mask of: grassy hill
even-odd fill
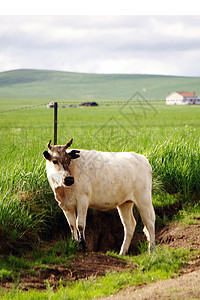
[[[124,74],[93,74],[75,73],[56,71],[32,70],[28,70],[21,69],[0,73],[0,99],[28,99],[64,100],[69,99],[76,100],[93,99],[130,99],[134,94],[139,93],[146,99],[164,100],[167,94],[173,91],[188,91],[195,92],[200,96],[200,77],[182,77],[170,76],[148,75],[142,75],[132,74],[128,75]]]

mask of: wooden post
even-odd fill
[[[54,145],[57,145],[57,113],[58,103],[56,102],[54,102]]]

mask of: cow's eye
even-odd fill
[[[58,161],[57,160],[53,160],[54,165],[55,164],[58,164]]]

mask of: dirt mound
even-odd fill
[[[194,218],[194,220],[196,224],[191,224],[187,226],[183,225],[179,223],[174,223],[164,227],[161,231],[157,233],[156,238],[159,242],[159,244],[164,244],[177,248],[190,248],[194,250],[199,250],[200,240],[200,220],[196,219],[196,221]]]
[[[36,235],[30,232],[27,232],[23,235],[24,236],[13,241],[12,240],[8,235],[5,235],[0,229],[0,255],[10,255],[8,254],[18,255],[32,250],[33,248],[34,243],[36,243],[37,239]]]

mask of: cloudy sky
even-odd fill
[[[200,76],[200,16],[152,16],[148,15],[140,16],[136,15],[112,16],[105,15],[99,16],[74,16],[70,15],[62,16],[8,16],[0,15],[0,72],[14,69],[27,68],[55,70],[79,72],[102,73],[128,73],[173,75],[188,76]]]

